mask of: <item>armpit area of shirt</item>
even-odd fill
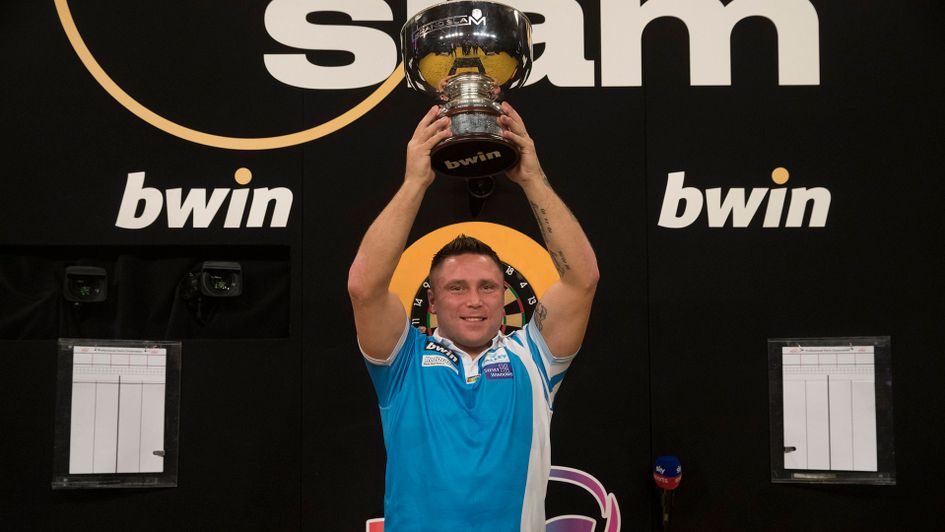
[[[374,365],[385,366],[390,366],[394,361],[404,344],[407,338],[410,326],[409,321],[405,321],[405,323],[403,331],[389,358],[386,360],[374,358],[365,353],[360,343],[360,338],[358,341],[359,350],[365,360]]]
[[[580,351],[580,347],[573,354],[562,356],[558,356],[552,353],[550,349],[545,342],[544,338],[540,330],[535,323],[531,320],[526,324],[525,331],[539,347],[540,351],[547,354],[550,357],[549,362],[556,364],[570,363],[577,355]]]

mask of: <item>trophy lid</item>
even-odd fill
[[[532,67],[531,23],[523,12],[501,3],[477,0],[459,0],[437,4],[419,12],[405,23],[401,31],[401,41],[406,79],[412,88],[440,99],[445,99],[444,92],[447,82],[458,75],[471,73],[481,75],[492,81],[500,94],[524,84]]]

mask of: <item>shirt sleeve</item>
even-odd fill
[[[389,359],[385,361],[372,358],[361,351],[363,356],[378,399],[379,405],[383,408],[389,406],[398,392],[402,389],[411,361],[414,357],[415,347],[420,333],[405,320],[404,330]]]
[[[566,357],[555,357],[550,351],[539,329],[534,320],[530,320],[520,332],[521,332],[545,381],[548,393],[549,406],[553,405],[555,396],[571,363],[577,355],[577,352]]]

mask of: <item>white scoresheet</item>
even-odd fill
[[[816,347],[782,347],[784,438],[784,469],[848,471],[877,471],[877,439],[874,346],[836,346]]]
[[[73,349],[73,368],[69,466],[69,474],[146,473],[161,473],[164,469],[164,410],[166,375],[166,348],[154,348],[84,346],[75,345]]]

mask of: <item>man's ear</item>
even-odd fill
[[[436,314],[435,301],[434,290],[433,292],[433,288],[427,289],[428,306],[428,311],[432,314]]]

